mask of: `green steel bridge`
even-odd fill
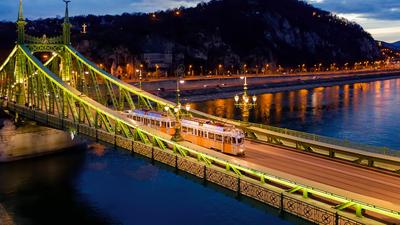
[[[318,224],[380,224],[388,222],[395,223],[400,222],[400,206],[398,202],[377,201],[373,198],[356,194],[268,169],[260,165],[232,157],[186,142],[173,142],[170,136],[159,131],[132,121],[120,112],[126,109],[144,108],[161,111],[169,108],[169,114],[174,115],[177,104],[155,96],[120,80],[96,66],[71,46],[70,39],[71,24],[69,20],[67,1],[62,35],[57,37],[36,37],[26,34],[25,29],[26,24],[23,14],[21,0],[17,23],[18,39],[15,46],[0,68],[0,93],[3,98],[3,109],[15,115],[17,120],[23,118],[35,121],[42,125],[83,135],[94,140],[112,144],[147,156],[237,192],[240,195],[251,197],[283,211],[291,213]],[[365,146],[304,133],[260,125],[224,119],[193,110],[191,113],[195,116],[230,124],[245,130],[249,140],[263,144],[276,146],[310,154],[319,154],[337,161],[339,160],[388,173],[395,173],[400,171],[399,153],[388,149]],[[51,57],[43,64],[34,54],[41,52],[52,53]]]

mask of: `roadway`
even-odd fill
[[[244,161],[252,163],[268,168],[286,173],[293,176],[316,182],[343,190],[347,192],[365,196],[372,199],[376,199],[391,203],[400,207],[400,176],[385,174],[377,171],[328,159],[283,148],[246,141],[246,154],[244,158],[237,161]]]

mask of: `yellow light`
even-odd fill
[[[191,108],[189,104],[188,105],[187,103],[185,107],[186,111],[190,111]]]
[[[168,112],[170,108],[169,106],[165,106],[164,108],[166,112],[167,111]]]
[[[235,102],[238,102],[239,100],[239,96],[237,95],[236,94],[234,98]]]
[[[252,98],[253,102],[256,102],[257,101],[257,97],[254,95]]]

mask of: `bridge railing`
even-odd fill
[[[396,150],[385,147],[380,147],[363,144],[353,142],[346,140],[339,139],[320,135],[303,132],[284,128],[280,128],[272,126],[261,124],[252,123],[248,123],[248,125],[268,130],[286,135],[310,140],[339,146],[365,151],[372,153],[375,153],[390,156],[400,157],[400,150]]]

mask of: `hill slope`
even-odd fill
[[[284,65],[290,65],[307,64],[356,61],[366,59],[373,59],[379,57],[379,51],[372,37],[358,25],[336,17],[327,12],[315,8],[303,2],[295,0],[214,0],[208,3],[201,3],[196,8],[180,9],[180,16],[171,11],[157,12],[154,17],[150,14],[125,14],[117,16],[84,16],[76,17],[71,20],[74,26],[73,39],[74,43],[85,55],[89,55],[94,60],[111,64],[110,56],[115,57],[116,52],[122,52],[126,55],[139,55],[145,52],[172,52],[176,57],[176,63],[197,64],[212,68],[221,63],[227,66],[239,66],[242,62],[253,66],[268,63]],[[42,36],[43,32],[49,35],[60,31],[61,19],[48,19],[30,22],[28,31]],[[80,34],[80,28],[83,23],[89,24],[89,33],[85,35]],[[4,38],[2,29],[0,33],[0,39]],[[3,23],[3,27],[10,26]]]

